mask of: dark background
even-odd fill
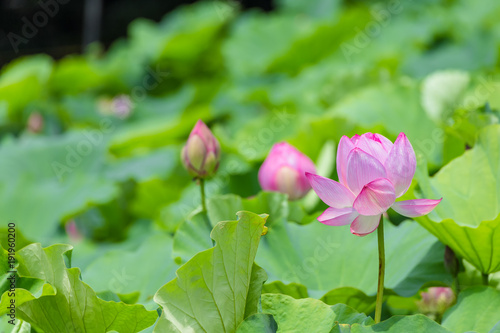
[[[150,0],[0,0],[0,67],[17,57],[30,54],[41,53],[46,53],[57,59],[72,53],[81,53],[88,42],[97,39],[107,48],[115,39],[126,36],[128,24],[137,18],[141,17],[159,21],[166,14],[181,5],[196,2],[192,0],[170,0],[166,1]],[[38,31],[35,36],[29,39],[29,43],[19,43],[17,53],[8,37],[10,32],[11,39],[15,35],[24,38],[23,29],[27,21],[34,24],[34,17],[41,11],[45,13],[41,3],[54,9],[56,3],[59,8],[57,12],[53,17],[48,16],[47,23],[39,28],[35,27]],[[273,0],[259,0],[255,1],[243,0],[238,2],[242,10],[257,7],[267,11],[272,10],[273,6]],[[87,14],[87,23],[84,22]],[[43,19],[42,15],[37,19]],[[101,18],[98,16],[101,11]]]

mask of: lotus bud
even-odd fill
[[[291,145],[285,142],[281,142],[274,145],[268,155],[261,167],[258,174],[259,182],[263,190],[280,192],[288,195],[291,200],[299,199],[305,196],[311,188],[305,174],[306,172],[315,173],[315,165],[308,157]]]
[[[183,148],[181,154],[181,159],[185,167],[192,176],[196,178],[207,178],[214,175],[219,165],[220,155],[220,146],[218,140],[213,135],[209,128],[199,119],[195,126],[191,132],[186,144]]]
[[[28,119],[27,124],[28,130],[33,133],[38,133],[42,132],[44,125],[44,119],[42,115],[38,112],[35,112],[31,113]]]
[[[83,236],[80,231],[79,231],[75,221],[73,220],[69,220],[65,225],[65,229],[67,234],[72,241],[74,242],[78,242],[82,240],[83,238]]]
[[[128,95],[120,95],[115,97],[114,97],[112,101],[112,111],[118,118],[125,119],[129,117],[132,111],[133,105],[132,101]]]
[[[421,293],[422,298],[417,304],[419,311],[427,315],[433,319],[440,318],[445,311],[454,303],[455,299],[455,295],[452,289],[447,287],[430,287],[427,291]]]

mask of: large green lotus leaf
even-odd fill
[[[427,175],[426,170],[418,170],[416,176],[424,198],[443,198],[442,202],[428,215],[416,218],[418,222],[455,251],[456,254],[464,258],[484,273],[492,273],[500,270],[500,209],[500,125],[493,125],[485,128],[480,132],[476,145],[471,149],[445,166],[435,175],[431,179]]]
[[[157,307],[153,302],[153,296],[160,287],[175,277],[174,273],[177,266],[171,258],[172,246],[172,240],[171,236],[162,233],[158,233],[146,239],[139,248],[134,251],[113,250],[106,253],[90,264],[82,273],[82,278],[97,292],[110,291],[118,295],[139,293],[139,297],[138,302],[145,305],[152,310]],[[159,266],[159,259],[162,264]]]
[[[18,264],[15,258],[15,253],[10,255],[1,245],[0,247],[0,259],[2,263],[0,266],[0,295],[2,296],[0,299],[0,305],[2,308],[7,305],[8,305],[9,299],[7,291],[14,287],[11,283],[15,281],[15,288],[20,288],[19,292],[16,292],[16,303],[20,304],[26,300],[30,300],[33,299],[33,295],[40,295],[44,288],[45,282],[41,280],[25,277],[20,277],[17,271]]]
[[[377,286],[378,252],[375,232],[362,238],[352,235],[349,230],[349,226],[339,227],[326,226],[316,221],[303,225],[288,222],[286,218],[289,214],[287,198],[283,194],[263,192],[251,199],[243,199],[234,195],[215,196],[207,203],[211,221],[230,220],[236,211],[246,209],[269,214],[268,233],[262,240],[255,261],[267,270],[270,282],[279,280],[285,283],[299,283],[307,287],[310,296],[318,298],[333,289],[343,287],[353,287],[370,296],[375,295]],[[422,285],[436,281],[451,283],[451,277],[445,270],[443,263],[444,247],[429,233],[415,222],[404,222],[396,227],[386,221],[386,288],[392,289],[401,296],[410,296],[416,293]],[[211,246],[207,228],[201,215],[197,214],[183,224],[174,237],[174,256],[182,261]]]
[[[74,242],[74,254],[72,257],[72,266],[78,267],[84,272],[86,268],[100,257],[111,251],[121,251],[124,253],[134,252],[142,246],[145,241],[158,231],[152,228],[152,224],[151,221],[141,220],[137,221],[128,228],[124,234],[125,238],[122,242],[96,242],[89,238],[83,238],[82,240],[76,241],[72,240],[71,237],[65,236],[56,238],[58,243],[65,243]]]
[[[295,299],[289,296],[280,294],[263,294],[261,298],[262,312],[272,314],[278,325],[278,332],[305,332],[328,333],[332,328],[336,317],[330,306],[318,300],[310,298],[300,299]]]
[[[53,90],[62,95],[70,95],[75,94],[93,89],[98,89],[107,84],[116,86],[122,83],[116,79],[114,82],[107,82],[103,72],[91,61],[83,56],[77,55],[73,55],[65,58],[59,61],[53,72],[50,83]]]
[[[18,273],[22,278],[27,277],[41,280],[45,282],[41,295],[33,295],[26,290],[16,288],[16,316],[20,319],[25,320],[38,330],[49,332],[106,332],[114,330],[121,332],[138,332],[154,324],[157,317],[156,311],[148,311],[141,305],[128,305],[123,303],[107,302],[98,298],[93,290],[79,279],[80,272],[78,268],[66,268],[64,257],[68,258],[72,247],[68,245],[54,245],[43,249],[38,242],[27,246],[16,253],[16,257],[19,262]],[[2,296],[0,315],[6,314],[5,305],[9,300],[5,292]]]
[[[13,220],[18,228],[26,238],[40,241],[44,241],[55,232],[56,226],[60,221],[82,211],[90,205],[109,202],[116,194],[117,190],[114,183],[105,177],[103,172],[104,154],[106,147],[106,142],[102,132],[98,135],[90,134],[90,139],[86,134],[97,132],[86,131],[67,134],[61,137],[43,138],[26,138],[16,141],[4,141],[0,147],[0,218],[5,221]]]
[[[164,332],[166,327],[174,328],[180,332],[233,332],[245,318],[257,312],[257,307],[262,286],[267,277],[265,271],[254,263],[255,256],[267,217],[244,211],[238,213],[238,221],[219,222],[212,231],[211,236],[216,243],[214,247],[196,254],[192,259],[178,269],[176,273],[177,277],[162,287],[156,294],[154,299],[163,309],[161,317],[154,332]]]
[[[442,325],[453,332],[464,332],[473,331],[479,333],[488,333],[500,320],[500,291],[487,286],[474,286],[466,289],[459,294],[457,303],[444,314]]]
[[[16,113],[22,111],[24,107],[33,100],[44,99],[48,80],[52,71],[53,61],[48,55],[37,55],[18,59],[3,68],[0,74],[0,102],[5,101],[7,102],[8,113],[12,116]]]
[[[178,163],[178,157],[180,154],[180,149],[174,145],[169,147],[155,150],[147,154],[141,154],[137,156],[117,160],[110,164],[106,174],[108,178],[118,181],[125,181],[131,179],[141,182],[147,181],[153,179],[164,179],[172,175]]]
[[[358,324],[353,324],[351,327],[350,333],[372,333],[378,332],[391,333],[414,332],[451,333],[452,332],[448,330],[429,318],[421,314],[409,316],[394,316],[387,320],[375,325],[369,326]],[[343,333],[345,331],[339,331]]]

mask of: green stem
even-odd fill
[[[199,179],[200,188],[201,196],[201,200],[202,210],[204,217],[204,219],[210,232],[212,231],[212,227],[208,217],[208,213],[206,205],[205,186],[205,180],[203,179]]]
[[[385,257],[384,240],[383,219],[382,219],[377,229],[378,240],[379,260],[379,264],[378,285],[376,302],[375,317],[375,323],[379,323],[381,318],[382,307],[383,301],[384,281],[385,269]]]
[[[487,286],[489,285],[489,275],[486,273],[482,273],[482,280],[484,285]]]

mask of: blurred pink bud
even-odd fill
[[[421,295],[422,298],[417,304],[420,312],[427,314],[441,314],[453,304],[455,300],[455,295],[452,289],[447,287],[431,287],[426,292],[422,292]]]
[[[396,202],[396,198],[401,197],[409,188],[416,169],[416,159],[414,151],[408,139],[404,133],[400,133],[394,144],[389,140],[380,134],[366,133],[360,136],[356,135],[351,138],[344,136],[340,140],[337,152],[337,167],[339,182],[310,173],[306,174],[311,185],[323,202],[330,206],[318,219],[322,223],[334,226],[351,225],[350,229],[352,233],[358,236],[364,236],[376,230],[379,224],[381,215],[391,208],[402,215],[410,217],[415,217],[427,214],[433,210],[441,200],[420,199],[401,201]]]
[[[77,242],[83,239],[83,236],[78,229],[75,221],[74,220],[70,220],[65,224],[65,228],[66,232],[71,240]]]
[[[287,194],[291,200],[299,199],[306,195],[311,188],[308,182],[305,174],[306,172],[315,173],[316,171],[314,163],[305,155],[291,145],[285,142],[281,142],[274,145],[260,169],[258,175],[259,182],[263,190],[270,191],[275,191]]]
[[[198,178],[207,178],[214,175],[219,165],[220,155],[220,146],[218,141],[203,121],[199,120],[191,132],[186,144],[183,148],[181,154],[181,159],[185,167],[192,176]]]
[[[31,113],[28,119],[27,126],[29,131],[33,133],[39,133],[43,130],[44,122],[43,116],[38,112],[34,112],[32,113]]]
[[[133,103],[128,95],[120,95],[115,97],[114,97],[112,101],[112,109],[114,114],[118,117],[122,119],[125,119],[129,117],[131,113],[133,107]]]

